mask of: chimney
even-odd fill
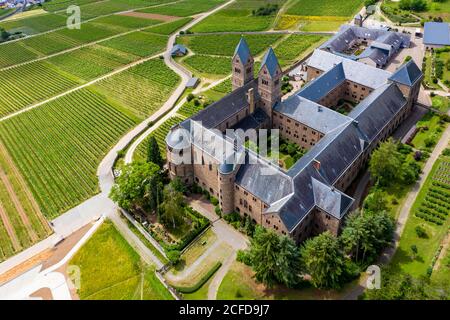
[[[255,110],[254,92],[254,90],[255,89],[251,88],[248,90],[247,97],[247,101],[249,105],[250,113],[251,114],[253,114]]]
[[[321,164],[320,161],[319,161],[315,159],[313,161],[313,165],[316,170],[319,171],[320,169]]]

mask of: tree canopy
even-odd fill
[[[396,142],[391,138],[386,141],[380,144],[379,148],[375,150],[372,154],[369,164],[369,170],[371,175],[375,180],[378,183],[382,185],[388,185],[394,181],[401,179],[401,175],[402,173],[401,169],[403,160],[403,156],[397,149],[398,147]]]
[[[158,165],[161,169],[163,167],[164,163],[163,157],[162,156],[156,139],[154,136],[150,136],[149,140],[148,141],[147,158],[147,162],[151,162]]]

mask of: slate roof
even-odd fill
[[[426,22],[424,25],[424,34],[423,43],[431,45],[450,45],[450,25],[444,22],[440,23],[441,22]]]
[[[301,96],[300,94],[296,94],[275,106],[274,110],[286,116],[302,123],[313,129],[325,134],[339,126],[351,120],[350,118],[326,107],[324,107],[316,103]]]
[[[250,57],[251,57],[250,50],[246,41],[244,37],[241,37],[241,38],[235,50],[234,55],[238,55],[238,56],[240,60],[243,64],[247,63]]]
[[[263,109],[259,108],[257,108],[254,112],[253,114],[250,114],[240,121],[234,126],[233,125],[232,129],[241,129],[245,131],[250,129],[254,129],[258,128],[264,123],[268,120],[268,116],[264,111]]]
[[[308,61],[307,65],[323,71],[327,71],[332,69],[338,64],[342,62],[342,65],[345,76],[345,78],[351,81],[374,89],[379,87],[385,83],[387,79],[391,76],[390,72],[380,69],[345,58],[323,50],[316,49]]]
[[[280,68],[278,60],[272,48],[273,47],[270,47],[264,56],[262,60],[260,70],[265,66],[266,66],[271,77],[274,77],[278,68]]]
[[[200,122],[207,128],[214,128],[221,124],[227,119],[236,113],[248,106],[247,96],[246,95],[249,89],[253,87],[255,94],[255,100],[259,99],[258,98],[257,93],[257,79],[254,79],[246,84],[242,87],[237,89],[231,93],[202,110],[190,119]]]
[[[335,188],[323,183],[316,179],[312,177],[312,185],[315,205],[324,211],[339,219],[343,217],[353,202],[352,198],[346,195]]]
[[[406,85],[411,86],[418,80],[422,77],[422,73],[420,69],[418,67],[413,60],[410,60],[395,71],[389,79],[389,80],[397,82]]]
[[[173,46],[171,51],[171,55],[173,55],[177,53],[178,52],[182,52],[180,53],[186,54],[187,52],[187,50],[185,46],[180,44],[177,44]]]
[[[285,197],[293,192],[292,180],[277,167],[262,159],[255,156],[251,151],[247,151],[245,164],[242,164],[239,169],[236,176],[236,183],[247,190],[251,193],[259,198],[266,203],[270,204],[279,200]]]

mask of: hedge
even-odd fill
[[[222,263],[221,262],[217,262],[197,283],[192,286],[187,287],[183,287],[173,286],[176,290],[182,293],[189,294],[189,293],[193,293],[200,289],[214,274],[222,265]]]

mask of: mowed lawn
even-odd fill
[[[280,8],[287,0],[236,0],[236,1],[212,15],[202,21],[190,29],[194,32],[210,32],[233,31],[260,31],[270,29],[275,18],[276,14],[265,16],[256,16],[252,14],[252,11],[265,6],[268,4],[278,4]]]
[[[308,16],[337,16],[350,17],[358,11],[362,7],[364,0],[322,0],[318,1],[304,0],[295,0],[293,4],[289,7],[286,13],[291,15]]]
[[[106,220],[82,248],[77,253],[69,263],[69,265],[79,266],[81,273],[81,279],[78,294],[81,300],[170,300],[172,297],[168,290],[163,286],[154,273],[154,267],[147,265],[143,262],[138,254],[128,243],[117,230],[110,220]]]

